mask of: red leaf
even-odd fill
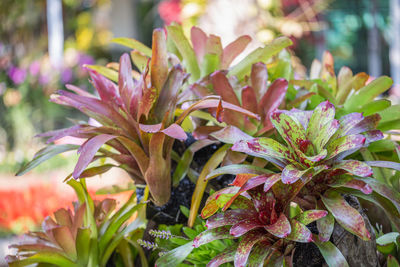
[[[193,49],[196,55],[198,62],[201,63],[206,52],[206,45],[208,37],[207,36],[200,28],[194,26],[194,27],[191,28],[191,40],[193,47]]]
[[[242,107],[254,113],[257,113],[258,111],[257,104],[257,100],[256,95],[253,88],[249,86],[245,86],[242,90],[242,95],[241,93],[242,99]]]
[[[181,140],[182,141],[187,139],[187,136],[183,129],[178,125],[175,122],[165,129],[160,132],[162,132],[171,137],[175,139]]]
[[[228,126],[218,131],[211,133],[210,135],[220,141],[224,143],[234,144],[235,143],[242,140],[249,140],[253,139],[253,137],[245,133],[238,128],[234,126]]]
[[[259,113],[262,113],[264,121],[263,122],[265,127],[272,126],[270,120],[270,116],[280,105],[284,99],[287,91],[288,86],[288,82],[284,79],[278,78],[270,85],[267,91],[263,96],[258,105],[259,107]]]
[[[88,140],[80,149],[80,156],[73,172],[73,178],[78,179],[80,175],[92,160],[97,151],[99,150],[102,145],[111,140],[115,138],[116,138],[116,136],[104,134],[100,135],[98,135]]]
[[[234,41],[229,44],[223,49],[222,60],[221,68],[223,69],[227,69],[235,58],[242,52],[244,51],[244,50],[251,41],[251,37],[247,35],[245,35],[238,38]]]

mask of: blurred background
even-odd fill
[[[373,76],[390,75],[396,84],[400,84],[400,0],[394,0],[157,0],[0,0],[0,7],[0,265],[6,252],[8,241],[1,241],[28,230],[35,229],[44,217],[73,199],[73,193],[60,182],[72,171],[76,155],[68,154],[57,156],[23,177],[14,177],[18,168],[33,157],[34,153],[44,146],[42,141],[34,136],[39,133],[70,126],[69,118],[84,119],[74,111],[49,102],[49,97],[55,90],[62,89],[67,82],[91,91],[84,64],[95,64],[104,65],[111,61],[117,61],[123,51],[121,46],[109,43],[115,37],[131,37],[151,46],[151,29],[175,22],[181,23],[188,34],[192,25],[197,25],[207,32],[221,36],[224,45],[241,35],[248,34],[253,38],[252,48],[269,42],[274,38],[281,35],[289,36],[294,43],[291,49],[295,55],[296,75],[305,76],[314,58],[321,58],[323,51],[328,50],[334,55],[336,69],[346,65],[356,72],[366,72]],[[92,179],[93,190],[110,182],[127,182],[125,174],[114,171],[103,177]],[[396,103],[400,97],[400,91],[394,86],[390,92],[390,99]]]

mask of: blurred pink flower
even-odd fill
[[[181,16],[180,18],[181,10],[181,5],[180,0],[165,0],[160,3],[158,7],[158,11],[160,15],[160,16],[167,25],[173,22],[177,22],[180,23],[181,21]]]
[[[39,61],[35,61],[31,63],[29,67],[29,72],[31,76],[37,76],[39,74],[40,70],[40,63]]]
[[[9,70],[8,69],[8,74],[9,78],[13,81],[14,84],[18,85],[24,82],[27,75],[27,74],[26,70],[15,66],[11,66]]]
[[[72,82],[73,76],[73,72],[70,68],[66,68],[62,71],[61,76],[61,82],[64,84]]]

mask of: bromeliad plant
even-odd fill
[[[348,204],[341,193],[353,195],[375,203],[383,208],[395,225],[399,227],[400,209],[399,194],[373,178],[368,178],[374,173],[369,165],[377,164],[344,158],[373,142],[383,138],[382,132],[375,129],[379,119],[378,115],[364,117],[359,113],[352,113],[335,120],[335,107],[327,101],[317,106],[314,111],[302,111],[294,109],[290,111],[278,110],[271,114],[271,121],[286,145],[271,138],[252,138],[244,134],[238,135],[238,140],[231,150],[243,152],[255,157],[263,158],[272,164],[271,168],[282,172],[273,173],[269,170],[249,165],[229,165],[216,170],[208,175],[209,179],[224,173],[238,174],[233,183],[236,188],[230,188],[210,196],[202,213],[203,217],[208,217],[222,208],[225,212],[217,214],[210,218],[208,225],[214,226],[233,225],[230,229],[225,229],[222,238],[241,234],[249,232],[248,252],[244,254],[242,250],[233,251],[230,257],[239,263],[235,266],[244,266],[252,246],[263,240],[270,234],[274,235],[270,228],[277,222],[280,230],[274,236],[302,242],[314,241],[320,249],[328,264],[332,265],[336,258],[345,263],[343,256],[335,248],[333,258],[327,258],[325,249],[333,249],[329,241],[335,221],[345,229],[364,240],[369,240],[370,236],[363,219],[359,212]],[[318,236],[313,237],[302,221],[294,222],[290,219],[303,218],[303,214],[312,214],[317,219]],[[255,208],[246,208],[241,217],[232,210],[226,211],[239,198],[248,202],[247,198],[251,199]],[[394,163],[386,162],[386,166],[398,166]],[[251,257],[259,257],[265,249]],[[281,250],[284,256],[287,248]],[[255,228],[263,228],[262,233]],[[274,244],[269,241],[267,247]],[[298,207],[297,211],[290,206]],[[246,260],[240,261],[242,257]]]
[[[61,146],[50,146],[37,153],[33,161],[25,166],[18,174],[22,174],[52,155],[76,148],[80,156],[72,175],[76,179],[103,173],[113,167],[120,167],[127,171],[137,183],[146,183],[156,205],[163,205],[169,200],[171,187],[171,158],[172,146],[175,139],[182,140],[186,138],[186,134],[180,125],[187,116],[194,110],[208,108],[233,109],[250,117],[257,118],[255,114],[237,106],[224,102],[218,97],[211,96],[198,101],[183,111],[179,117],[175,118],[179,94],[184,88],[188,76],[180,65],[170,65],[167,50],[167,42],[164,31],[160,29],[156,29],[153,34],[153,46],[151,52],[151,56],[141,74],[133,73],[129,57],[126,53],[121,57],[118,69],[117,84],[95,71],[90,71],[91,81],[100,98],[72,85],[66,86],[70,91],[62,90],[52,96],[52,101],[58,104],[69,106],[77,109],[91,118],[93,123],[79,123],[73,127],[38,135],[44,137],[50,137],[48,143],[52,142],[66,136],[70,136],[87,139],[80,147],[67,145]],[[105,164],[85,170],[90,163],[98,158],[111,158],[119,165]],[[110,71],[106,71],[102,68],[93,67],[111,77]],[[110,149],[102,148],[106,144]],[[138,78],[133,79],[132,74]]]
[[[74,189],[77,194],[80,203],[75,203],[73,211],[62,208],[56,211],[52,217],[49,216],[42,222],[42,232],[32,232],[27,234],[22,244],[12,245],[11,247],[17,249],[17,254],[14,256],[8,256],[7,259],[9,266],[25,266],[35,264],[49,264],[57,266],[73,267],[86,266],[106,266],[111,256],[119,250],[124,252],[121,257],[131,262],[133,257],[130,246],[125,240],[129,239],[133,232],[144,226],[145,222],[141,215],[131,222],[130,221],[133,215],[145,207],[144,203],[136,204],[136,195],[134,192],[127,202],[120,208],[116,210],[116,201],[113,199],[105,199],[101,201],[93,201],[87,191],[83,178],[80,183],[72,179],[69,183]]]

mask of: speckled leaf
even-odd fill
[[[208,197],[205,205],[201,213],[203,219],[205,219],[216,213],[220,207],[218,204],[217,200],[221,195],[225,194],[229,194],[229,195],[237,193],[237,191],[240,189],[236,187],[227,187],[213,193],[212,195]]]
[[[370,234],[366,228],[365,223],[363,218],[356,209],[352,208],[344,199],[340,194],[333,190],[329,190],[322,196],[322,200],[324,204],[327,208],[332,214],[340,225],[347,230],[352,233],[364,240],[370,240]]]
[[[329,267],[349,267],[349,266],[345,258],[340,251],[335,245],[328,241],[324,242],[321,242],[316,240],[315,243],[319,249],[321,253]]]
[[[288,220],[286,216],[282,213],[281,213],[278,219],[274,224],[270,225],[264,227],[268,232],[280,238],[284,238],[290,234],[291,230],[290,222]]]
[[[242,187],[247,181],[253,177],[258,176],[254,174],[237,174],[235,178],[230,185],[235,186]]]
[[[291,231],[289,235],[285,238],[287,239],[298,242],[304,243],[308,243],[313,241],[312,234],[310,230],[303,224],[296,220],[291,220],[290,225],[291,223]]]
[[[259,220],[257,216],[249,218],[247,218],[245,219],[240,221],[232,226],[229,233],[235,237],[239,237],[248,232],[254,229],[258,228],[263,227],[263,223]]]
[[[234,261],[234,257],[236,253],[236,248],[232,249],[229,249],[219,254],[210,261],[206,266],[207,267],[217,267],[225,263]]]
[[[305,132],[301,125],[298,122],[288,115],[280,110],[276,110],[278,111],[273,112],[270,118],[273,124],[279,133],[288,145],[294,147],[301,147],[302,142],[306,141],[306,137]]]
[[[372,178],[363,178],[362,180],[366,182],[374,191],[382,196],[383,196],[391,201],[396,208],[397,208],[398,212],[400,212],[400,193],[376,179]]]
[[[245,153],[254,156],[258,157],[263,158],[276,164],[280,166],[285,166],[290,154],[289,149],[284,146],[278,142],[270,138],[256,138],[249,141],[245,141],[245,140],[237,142],[233,145],[232,150]]]
[[[367,183],[362,180],[357,179],[353,179],[342,185],[342,186],[359,190],[365,194],[371,194],[373,190]]]
[[[266,241],[262,241],[255,244],[252,249],[251,254],[248,260],[248,267],[263,267],[264,265],[264,261],[271,252],[272,254],[271,244]]]
[[[305,225],[307,225],[311,223],[327,216],[328,212],[324,210],[307,210],[296,216],[294,219]]]
[[[315,109],[310,119],[307,130],[307,134],[306,135],[308,140],[315,140],[321,134],[325,134],[327,133],[322,131],[325,125],[332,122],[334,120],[335,114],[335,108],[332,103],[328,102],[330,101],[325,101],[318,105]],[[334,122],[332,126],[337,126]]]
[[[244,219],[249,218],[257,217],[257,214],[255,210],[240,209],[236,209],[232,210],[233,209],[229,210],[228,210],[223,213],[219,213],[214,215],[208,219],[206,223],[206,227],[209,229],[217,228],[223,226],[229,225],[233,225]]]
[[[329,240],[333,232],[335,219],[331,213],[328,213],[326,216],[316,221],[319,234],[319,240],[322,240],[320,241],[325,242]]]
[[[310,170],[306,169],[307,170],[300,170],[295,166],[293,164],[289,164],[291,165],[288,165],[283,169],[281,178],[283,183],[287,184],[291,184],[295,182],[299,179]]]
[[[347,134],[349,130],[356,126],[359,123],[364,119],[362,113],[351,113],[341,117],[339,120],[339,124],[340,124],[339,128],[335,134],[332,138],[336,139],[337,138],[341,137]]]
[[[357,134],[353,134],[355,135],[347,135],[335,140],[328,144],[327,149],[329,157],[328,159],[330,159],[344,152],[351,150],[361,148],[364,144],[366,139],[363,135]]]
[[[193,241],[193,246],[197,248],[198,247],[204,244],[214,241],[214,240],[225,239],[234,238],[230,234],[229,232],[230,226],[225,226],[223,227],[215,228],[208,230],[205,231],[199,234]]]
[[[246,234],[240,242],[236,252],[234,261],[234,265],[238,267],[242,267],[246,266],[247,261],[251,251],[254,245],[259,242],[264,241],[267,239],[267,235],[261,231],[259,231],[255,230]]]
[[[339,123],[338,120],[333,120],[325,124],[316,136],[315,140],[312,141],[318,153],[323,150],[324,147],[335,133],[339,127]]]
[[[367,177],[372,175],[373,173],[372,169],[369,165],[364,162],[359,161],[355,160],[345,160],[341,161],[337,164],[333,165],[332,168],[345,170],[352,174],[363,177]]]
[[[383,139],[384,137],[383,133],[379,130],[370,130],[372,131],[368,131],[361,134],[366,138],[365,145],[366,146],[373,142],[375,142]]]

